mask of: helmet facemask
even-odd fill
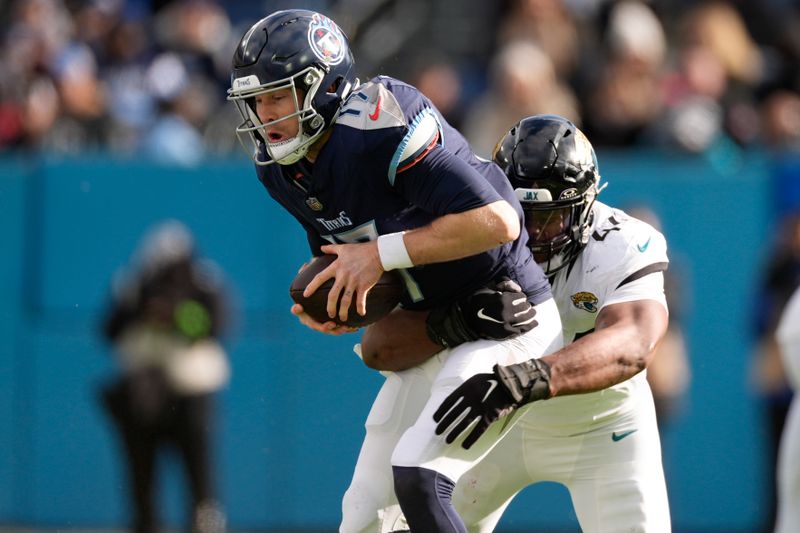
[[[588,241],[590,235],[591,211],[598,189],[593,185],[581,195],[569,199],[553,201],[548,189],[516,189],[517,195],[521,202],[525,217],[525,225],[529,236],[528,245],[533,253],[535,259],[547,276],[551,276],[568,265],[578,254]]]
[[[244,121],[236,129],[237,137],[244,148],[252,154],[253,159],[257,165],[265,166],[274,163],[288,165],[296,162],[306,155],[309,148],[322,134],[325,128],[325,120],[314,108],[312,104],[323,80],[324,75],[318,67],[310,66],[296,75],[270,83],[259,84],[255,76],[234,80],[228,97],[236,106]],[[294,112],[267,123],[262,123],[257,114],[256,96],[269,94],[289,88],[294,104]],[[267,131],[271,126],[289,120],[298,120],[298,132],[296,136],[274,143],[269,142]],[[305,93],[300,106],[301,93]],[[251,146],[248,150],[248,139]]]

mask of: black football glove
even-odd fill
[[[447,306],[432,310],[427,319],[426,324],[428,336],[436,343],[445,347],[451,347],[479,339],[504,340],[530,331],[538,324],[534,317],[536,312],[519,285],[510,279],[503,280],[480,289],[469,296]]]
[[[448,444],[453,442],[477,420],[477,423],[461,445],[465,449],[469,449],[488,428],[495,421],[529,402],[550,398],[550,366],[537,358],[521,363],[505,366],[495,365],[492,373],[478,374],[469,378],[447,397],[432,416],[437,425],[435,434],[440,435],[450,429],[445,439]]]

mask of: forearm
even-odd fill
[[[408,231],[404,234],[404,241],[412,262],[416,265],[435,263],[468,257],[496,247],[516,239],[519,234],[520,228],[518,217],[512,206],[504,201],[498,201],[484,206],[460,213],[446,215],[437,219],[428,226]]]
[[[418,311],[396,310],[385,318],[369,326],[362,337],[362,355],[364,362],[367,366],[376,370],[397,371],[408,369],[422,363],[443,349],[442,347],[430,340],[426,333],[425,326],[426,311]]]
[[[541,358],[551,366],[550,387],[552,396],[559,396],[586,393],[601,390],[625,381],[645,369],[653,353],[655,342],[640,334],[637,328],[632,325],[619,325],[596,331],[576,341],[557,352]]]

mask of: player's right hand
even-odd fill
[[[463,449],[469,449],[488,428],[491,424],[522,406],[535,401],[546,399],[551,396],[550,385],[550,366],[544,361],[536,359],[504,366],[495,365],[492,372],[473,375],[446,397],[432,417],[437,424],[435,431],[437,435],[447,432],[445,441],[450,444],[471,427],[473,427],[462,443]]]
[[[463,343],[479,339],[504,340],[527,332],[539,325],[535,318],[536,310],[518,284],[512,280],[505,278],[497,283],[492,283],[478,290],[464,298],[445,307],[432,310],[426,324],[429,337],[436,343],[446,347],[453,347]]]
[[[333,321],[329,321],[322,323],[315,320],[305,313],[301,304],[293,304],[291,311],[299,320],[302,324],[314,330],[325,334],[337,336],[358,331],[358,328],[348,326],[339,324]]]

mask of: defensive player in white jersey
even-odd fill
[[[781,437],[776,473],[778,488],[778,507],[775,533],[790,533],[800,531],[800,396],[798,392],[800,388],[800,287],[797,288],[784,309],[776,331],[776,335],[783,363],[790,385],[795,392]]]
[[[672,530],[653,400],[644,371],[667,326],[668,314],[663,288],[663,272],[668,266],[665,238],[653,227],[595,200],[602,187],[593,148],[582,132],[566,119],[549,114],[522,119],[499,143],[494,159],[505,171],[523,206],[533,255],[549,276],[562,319],[566,347],[555,353],[523,363],[495,367],[491,373],[477,374],[455,389],[435,413],[437,433],[446,435],[447,442],[459,441],[469,449],[493,423],[502,417],[519,419],[501,443],[457,482],[453,500],[470,532],[492,532],[511,499],[524,487],[542,481],[559,482],[568,488],[583,532],[599,533],[638,532],[658,533]],[[403,352],[400,336],[387,331],[384,342],[364,350],[378,355],[390,352],[383,344],[395,344],[391,352],[396,357]],[[549,390],[532,389],[530,376],[538,375],[547,368]],[[395,521],[391,508],[382,513]]]

